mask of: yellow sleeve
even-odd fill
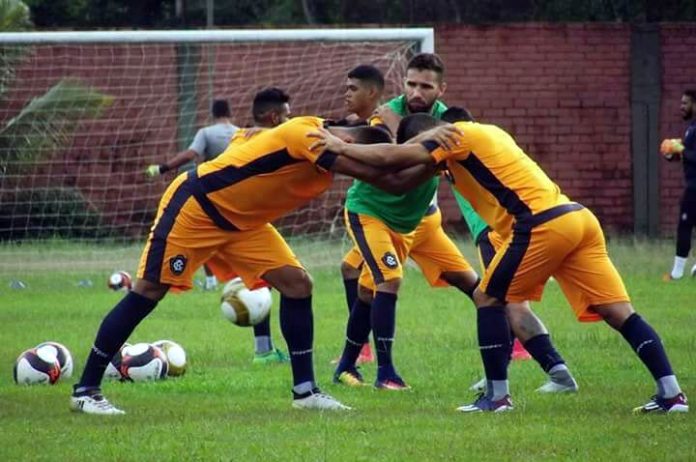
[[[336,154],[328,151],[320,153],[311,151],[310,147],[315,140],[307,136],[310,132],[318,130],[323,124],[323,120],[315,117],[304,117],[293,119],[295,123],[286,125],[284,134],[288,151],[291,156],[298,159],[305,159],[314,164],[322,170],[330,170],[336,158]]]

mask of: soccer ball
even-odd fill
[[[113,357],[105,369],[104,378],[114,380],[124,380],[124,378],[121,374],[120,369],[122,360],[123,350],[132,345],[126,342],[117,353]]]
[[[224,288],[221,300],[221,309],[224,316],[231,322],[240,326],[252,326],[257,324],[264,320],[269,314],[272,301],[270,290],[265,287],[254,290],[248,290],[240,278],[235,278],[227,283]]]
[[[125,271],[119,271],[113,273],[109,278],[108,283],[108,287],[112,290],[117,291],[121,290],[123,291],[127,291],[131,290],[132,286],[132,279],[129,273]]]
[[[13,372],[14,380],[17,384],[24,384],[28,385],[39,384],[54,384],[60,379],[61,373],[61,368],[57,357],[55,348],[45,346],[38,348],[33,348],[25,351],[20,354],[15,363]]]
[[[121,355],[122,355],[119,371],[124,380],[136,382],[152,381],[162,379],[166,377],[168,369],[168,364],[165,356],[161,349],[150,344],[146,343],[139,343],[122,349]]]
[[[153,343],[154,346],[160,348],[164,354],[168,365],[168,376],[180,376],[185,373],[187,365],[186,354],[183,348],[175,342],[170,340],[160,340]]]
[[[69,350],[63,345],[57,342],[50,341],[39,344],[36,348],[38,349],[47,348],[55,351],[54,355],[58,360],[61,370],[61,378],[68,378],[72,377],[73,369],[73,359]]]

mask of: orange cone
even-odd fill
[[[527,360],[531,359],[531,356],[521,343],[516,337],[513,344],[512,359],[515,360]]]

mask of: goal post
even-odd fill
[[[277,86],[290,93],[292,115],[344,116],[343,89],[347,72],[358,64],[373,64],[385,73],[387,98],[400,93],[407,60],[417,51],[434,51],[434,30],[427,28],[347,29],[50,32],[0,33],[0,274],[9,277],[46,270],[68,272],[104,272],[123,269],[133,271],[164,187],[174,178],[174,172],[154,181],[146,178],[143,171],[148,164],[162,162],[189,145],[196,130],[209,122],[210,101],[221,97],[231,102],[233,121],[240,126],[252,125],[250,110],[253,94],[264,87]],[[332,188],[314,201],[275,223],[303,262],[336,264],[344,245],[341,212],[343,198],[350,179],[338,177]]]

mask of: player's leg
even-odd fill
[[[204,264],[203,267],[205,275],[204,290],[209,291],[216,290],[218,285],[218,280],[214,274],[211,268],[206,264]]]
[[[185,205],[189,195],[185,188],[180,188],[183,178],[174,181],[161,201],[158,217],[142,254],[138,271],[138,279],[134,287],[106,316],[102,322],[86,362],[82,376],[74,388],[71,404],[72,410],[97,414],[119,414],[123,412],[111,406],[101,395],[100,387],[104,371],[114,355],[121,347],[136,327],[155,307],[171,286],[186,290],[192,288],[193,273],[214,251],[214,247],[218,234],[212,225],[207,228],[205,219],[195,227],[185,226],[177,218],[188,212]],[[195,221],[195,217],[187,215],[187,223]]]
[[[650,372],[656,382],[657,394],[647,404],[636,409],[639,412],[688,412],[688,405],[676,378],[660,338],[656,331],[638,314],[634,311],[621,278],[607,254],[604,236],[597,220],[588,209],[577,214],[583,221],[576,224],[576,228],[585,228],[585,239],[581,246],[565,260],[556,277],[558,282],[580,321],[594,321],[602,319],[615,329],[620,332]]]
[[[247,286],[251,287],[261,278],[280,292],[280,327],[288,347],[293,378],[293,406],[300,408],[323,409],[347,409],[347,407],[331,397],[320,392],[316,382],[313,367],[313,324],[312,301],[312,280],[278,232],[272,225],[266,225],[256,229],[234,233],[227,245],[220,252],[221,256],[230,262],[232,268],[242,279]]]
[[[281,350],[274,345],[272,338],[270,325],[271,321],[271,314],[269,311],[269,315],[261,322],[253,326],[254,342],[254,353],[253,364],[265,364],[284,363],[289,361],[288,356]],[[206,262],[206,266],[209,270],[216,278],[216,280],[227,282],[239,276],[236,273],[230,270],[226,260],[215,254]],[[255,289],[264,283],[260,284],[256,284],[251,288]]]
[[[371,322],[378,364],[376,387],[390,389],[403,389],[408,388],[396,371],[392,358],[392,349],[394,340],[397,294],[403,274],[402,263],[406,257],[414,234],[402,235],[391,230],[383,223],[374,217],[346,212],[349,233],[358,247],[366,263],[358,283],[369,288],[374,287],[375,291],[371,307]]]
[[[365,385],[364,380],[357,367],[361,355],[364,348],[367,343],[371,329],[371,307],[374,290],[362,285],[358,285],[358,293],[352,309],[349,316],[346,328],[346,338],[341,356],[337,362],[337,366],[333,377],[334,383],[340,383],[352,387]]]
[[[672,269],[669,273],[665,275],[665,280],[682,279],[684,270],[691,247],[691,239],[692,229],[696,221],[694,214],[696,206],[696,191],[692,192],[686,188],[680,201],[680,208],[677,228],[676,245],[676,250]]]
[[[546,328],[542,322],[531,309],[530,304],[526,301],[519,303],[509,303],[506,308],[508,319],[511,329],[511,334],[527,356],[531,356],[540,366],[550,379],[536,391],[542,392],[574,392],[578,390],[577,384],[566,364],[562,357],[553,344]],[[479,234],[477,241],[480,262],[483,268],[487,268],[495,255],[496,249],[503,245],[499,235],[488,229]],[[481,391],[485,390],[485,378],[472,386],[471,389]],[[511,348],[511,359],[514,359],[514,348]],[[529,341],[529,348],[525,347]]]
[[[346,299],[346,303],[349,315],[349,317],[358,297],[358,281],[363,265],[363,260],[359,250],[355,245],[346,253],[341,264],[341,271],[344,287]],[[373,362],[374,358],[368,341],[363,346],[358,357],[357,364]],[[338,363],[337,359],[334,363]]]
[[[507,369],[509,361],[510,328],[505,305],[509,303],[520,303],[530,300],[539,300],[543,291],[543,286],[555,269],[559,267],[566,255],[576,247],[582,238],[581,232],[567,229],[562,218],[573,213],[567,213],[555,219],[559,224],[550,226],[524,227],[519,223],[511,236],[506,239],[486,270],[479,286],[473,295],[477,308],[477,330],[481,355],[487,380],[486,393],[470,405],[460,407],[459,410],[465,412],[476,412],[487,411],[498,412],[511,409]]]

